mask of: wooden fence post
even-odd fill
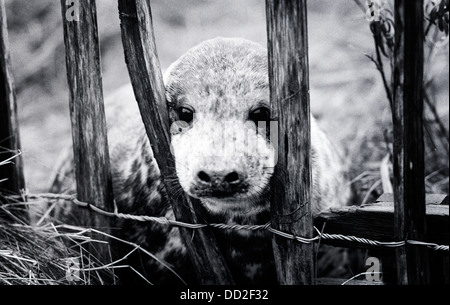
[[[0,0],[0,162],[7,160],[11,158],[10,162],[0,165],[0,190],[4,191],[9,194],[18,195],[25,189],[25,182],[22,157],[19,153],[21,147],[20,142],[20,138],[14,82],[11,65],[5,4],[4,0]],[[22,220],[28,220],[26,204],[23,208],[18,208],[16,215]]]
[[[11,67],[6,15],[4,0],[0,0],[0,67],[1,65],[0,75],[0,162],[16,155],[20,149],[20,141],[16,101],[13,77]],[[4,189],[15,194],[20,194],[20,190],[25,188],[23,169],[22,162],[22,158],[20,155],[11,160],[12,163],[0,166],[0,180],[6,179],[0,183],[0,189]]]
[[[108,147],[105,115],[104,111],[101,70],[95,1],[85,0],[69,1],[61,0],[66,58],[66,62],[69,91],[69,101],[72,129],[73,146],[78,199],[84,202],[91,203],[104,210],[113,211],[113,196]],[[110,219],[92,212],[86,209],[82,212],[82,224],[91,227],[100,228],[105,232],[109,232],[110,224]],[[105,262],[109,257],[108,246],[98,245],[97,251]],[[99,239],[104,237],[98,236]]]
[[[272,226],[276,229],[298,236],[309,238],[313,237],[313,222],[310,208],[311,178],[310,155],[310,119],[307,20],[306,0],[293,1],[289,0],[266,0],[270,93],[271,107],[274,115],[278,120],[278,162],[275,169],[273,184],[273,196],[271,204]],[[278,280],[280,284],[315,284],[315,273],[313,254],[313,244],[304,244],[297,241],[278,237],[274,235],[273,244]]]
[[[395,40],[393,82],[394,104],[393,120],[394,134],[394,187],[395,219],[396,239],[401,240],[423,240],[426,235],[424,167],[423,116],[423,45],[424,39],[423,20],[423,1],[395,0]],[[426,247],[419,247],[410,245],[397,249],[397,284],[426,284],[430,282],[429,271],[428,251]]]
[[[178,203],[174,198],[175,190],[180,189],[179,182],[163,178],[176,177],[174,158],[171,153],[170,146],[169,121],[168,111],[165,98],[165,91],[159,61],[157,54],[152,22],[150,0],[119,0],[119,9],[121,21],[122,39],[128,68],[135,95],[151,146],[165,184],[169,200],[172,206],[177,220],[190,223],[201,223],[196,214],[201,203],[196,200],[185,195],[179,196]],[[189,255],[201,284],[232,284],[233,280],[223,257],[218,248],[212,231],[206,228],[194,231],[184,228],[180,228],[183,240],[188,250]]]

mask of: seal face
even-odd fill
[[[183,190],[191,196],[201,199],[211,213],[222,214],[256,213],[262,208],[266,208],[265,201],[260,199],[264,195],[273,172],[275,150],[267,140],[266,135],[259,126],[265,128],[266,122],[270,122],[268,77],[267,72],[267,59],[261,46],[242,40],[224,38],[205,42],[189,51],[170,67],[165,76],[166,90],[166,98],[171,108],[171,117],[179,123],[174,126],[185,125],[181,132],[177,128],[172,134],[172,145],[176,161],[176,172]]]
[[[270,114],[268,69],[266,49],[257,44],[243,39],[227,38],[217,38],[204,42],[190,50],[169,67],[165,74],[166,97],[171,121],[171,146],[176,165],[176,176],[167,179],[178,179],[183,191],[201,201],[205,209],[205,221],[232,224],[264,224],[270,221],[270,182],[276,161],[276,148],[271,140],[273,119]],[[165,198],[165,190],[137,107],[131,85],[119,90],[106,100],[106,114],[108,125],[108,138],[115,200],[120,212],[139,215],[159,216],[174,219],[173,211]],[[265,231],[252,232],[243,230],[216,230],[216,239],[236,282],[272,283],[276,281],[270,234]],[[346,204],[350,190],[344,175],[343,162],[338,151],[311,117],[312,200],[311,205],[313,214],[323,209]],[[187,281],[195,281],[194,274],[178,229],[154,223],[142,223],[128,220],[117,223],[119,237],[140,245],[168,264]],[[159,262],[152,259],[142,261],[142,257],[128,256],[128,263],[155,282],[180,282]],[[72,163],[73,159],[70,153],[58,165],[51,192],[75,191]],[[118,253],[128,254],[126,249]]]

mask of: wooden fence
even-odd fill
[[[313,220],[310,209],[311,188],[308,45],[306,0],[266,0],[268,51],[271,108],[278,119],[278,161],[275,171],[278,183],[274,187],[274,199],[271,204],[272,218],[271,227],[292,235],[311,239],[314,235],[314,226],[319,227],[326,222],[327,234],[339,234],[344,238],[326,239],[320,242],[340,246],[385,249],[383,243],[404,242],[395,246],[395,275],[391,277],[399,284],[430,284],[432,278],[437,277],[448,283],[448,251],[430,268],[430,261],[437,256],[428,247],[408,241],[421,241],[448,245],[449,237],[448,196],[426,195],[424,189],[424,154],[422,115],[423,103],[422,90],[423,68],[423,2],[419,0],[405,6],[406,0],[395,0],[395,65],[393,81],[394,97],[394,194],[386,194],[374,204],[358,207],[347,207],[331,211],[325,211]],[[112,189],[105,121],[96,18],[95,2],[87,0],[69,1],[61,0],[66,51],[67,73],[70,91],[69,99],[76,168],[78,199],[94,204],[107,211],[112,211]],[[170,152],[169,118],[164,96],[164,87],[154,38],[150,0],[119,0],[122,40],[127,64],[135,95],[152,148],[163,178],[175,175],[174,159]],[[201,284],[233,284],[233,279],[217,246],[212,229],[205,227],[192,236],[186,227],[180,230]],[[314,271],[313,243],[301,243],[294,239],[274,235],[273,246],[279,284],[307,284],[324,283],[317,280]],[[0,140],[8,139],[6,147],[10,151],[16,151],[20,148],[14,95],[9,61],[4,0],[0,0],[1,33],[0,54],[0,117],[1,121]],[[188,223],[200,223],[196,213],[196,200],[187,196],[176,202],[171,196],[175,181],[163,179],[177,220]],[[22,166],[20,159],[0,174],[9,181],[6,185],[9,191],[16,193],[24,187]],[[110,220],[95,214],[86,214],[86,225],[105,228],[111,225]],[[381,254],[388,259],[394,250],[388,249]],[[387,268],[382,270],[387,275],[393,271]],[[361,239],[380,241],[374,244]]]

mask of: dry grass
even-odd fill
[[[157,261],[180,279],[180,283],[185,282],[171,267],[140,246],[97,229],[65,224],[45,213],[39,215],[46,219],[38,224],[30,224],[28,220],[17,216],[17,208],[21,208],[25,205],[44,205],[49,206],[47,200],[24,202],[19,202],[9,197],[0,197],[4,198],[11,201],[0,206],[0,284],[15,285],[88,285],[120,284],[119,277],[117,271],[121,269],[128,269],[135,273],[142,279],[142,283],[152,284],[149,280],[132,267],[126,264],[127,258],[136,251],[144,256]],[[102,259],[97,252],[96,244],[104,244],[111,250],[111,241],[128,246],[131,250],[120,258],[114,257],[110,252],[108,257]]]
[[[85,229],[75,228],[68,230],[51,222],[41,226],[32,226],[25,221],[17,222],[8,221],[6,217],[0,217],[0,284],[13,285],[60,285],[83,284],[101,284],[115,279],[114,269],[103,266],[96,258],[85,250],[85,244],[100,242],[90,238],[88,234],[77,234]],[[0,206],[0,214],[11,216],[18,203],[11,203]],[[75,266],[72,273],[75,277],[70,278],[69,267],[71,262],[78,262],[80,270]]]
[[[76,206],[67,206],[68,201],[51,198],[47,196],[13,196],[0,193],[0,284],[16,285],[111,285],[120,284],[120,271],[126,269],[136,274],[143,284],[153,284],[150,280],[127,263],[128,257],[136,252],[145,260],[154,260],[178,278],[181,283],[185,283],[175,270],[168,264],[137,244],[115,236],[107,230],[70,224],[61,221],[61,217],[56,216],[51,212],[58,204],[61,211],[67,207],[74,215],[79,213],[73,209],[83,209]],[[119,255],[112,249],[127,249],[125,253]],[[106,248],[107,256],[98,253]],[[69,216],[64,221],[71,221]],[[22,213],[25,209],[29,213]]]

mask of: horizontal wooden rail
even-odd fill
[[[325,223],[324,233],[346,235],[386,242],[394,241],[394,206],[392,194],[385,194],[374,203],[358,206],[349,206],[322,212],[315,218],[314,225],[320,230]],[[426,215],[428,227],[427,234],[424,241],[432,243],[447,245],[449,244],[449,213],[448,196],[432,194],[426,196]],[[337,240],[322,240],[322,243],[330,244],[335,246],[354,247],[359,245],[352,242]],[[373,247],[366,244],[361,244],[361,248],[369,248]]]

